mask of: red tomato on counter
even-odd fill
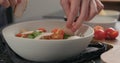
[[[106,38],[106,34],[104,30],[100,29],[96,30],[95,30],[94,34],[94,38],[98,40],[104,40]]]
[[[107,34],[106,39],[115,39],[119,34],[119,32],[113,28],[108,28],[105,30],[106,36]]]
[[[94,30],[99,30],[99,29],[103,30],[105,29],[101,26],[98,25],[94,27]]]

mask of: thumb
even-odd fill
[[[60,0],[61,5],[64,10],[65,13],[67,17],[67,19],[70,11],[70,4],[69,0]]]

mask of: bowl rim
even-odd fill
[[[14,37],[16,36],[10,37],[14,39],[18,39],[22,40],[20,39],[25,40],[40,41],[47,41],[45,42],[50,41],[66,41],[73,40],[77,40],[89,37],[94,35],[94,29],[90,26],[86,24],[82,24],[88,27],[92,30],[92,33],[89,34],[84,37],[82,37],[74,39],[68,39],[70,40],[66,39],[54,40],[42,40],[30,39],[24,38]],[[14,23],[8,25],[2,28],[2,35],[5,39],[4,34],[4,30],[10,26],[16,25],[17,24],[31,22],[35,22],[36,21],[37,22],[46,20],[44,21],[54,21],[52,20],[57,21],[59,21],[59,23],[61,19],[40,19],[42,20],[37,20],[25,21]],[[63,21],[63,20],[62,19],[62,21]]]
[[[119,20],[115,19],[112,21],[102,23],[104,22],[91,22],[93,21],[87,22],[89,21],[83,23],[94,24],[112,24],[117,22]]]

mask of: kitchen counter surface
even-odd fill
[[[106,63],[120,63],[120,59],[119,61],[120,55],[120,23],[119,21],[116,25],[116,29],[119,31],[119,35],[116,40],[111,41],[107,41],[106,43],[112,46],[114,47],[112,48],[108,51],[104,53],[101,55],[101,59]]]

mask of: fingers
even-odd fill
[[[90,15],[89,18],[87,19],[88,21],[90,20],[94,17],[104,8],[104,5],[100,2],[100,0],[91,0]],[[92,9],[92,8],[94,8]],[[94,9],[94,10],[93,10]]]
[[[11,5],[10,4],[8,0],[3,0],[4,1],[0,4],[4,7],[7,8]]]
[[[18,18],[21,17],[26,9],[28,2],[28,0],[23,0],[19,3],[21,4],[17,4],[14,11],[14,16]]]
[[[81,25],[83,22],[84,21],[89,21],[99,13],[104,7],[102,3],[101,4],[100,0],[61,0],[62,6],[66,14],[68,19],[66,25],[67,27],[71,29],[71,30],[75,32]],[[79,16],[76,22],[74,22],[75,19],[78,15],[79,12]]]
[[[87,20],[89,21],[90,20],[95,16],[98,14],[97,4],[96,4],[95,0],[91,0],[90,6],[90,10],[89,17]]]
[[[71,0],[71,3],[70,12],[68,16],[67,24],[66,24],[68,28],[72,28],[73,23],[75,19],[78,15],[80,3],[80,0],[76,0],[75,2],[75,0]]]
[[[69,0],[60,0],[61,5],[63,8],[67,17],[68,17],[70,10],[70,4]]]
[[[16,4],[17,4],[17,0],[9,0],[11,7],[15,8]]]
[[[0,4],[4,7],[7,8],[10,6],[14,8],[17,4],[21,2],[21,0],[0,0]]]
[[[98,13],[104,8],[104,6],[101,2],[100,0],[95,0],[95,1],[97,5]]]
[[[86,9],[84,13],[84,14],[86,16],[82,17],[83,21],[87,21],[87,20],[89,17],[90,5],[90,0],[89,0],[86,2],[87,6],[86,4]],[[81,14],[80,14],[81,16],[83,15]],[[81,10],[80,12],[82,13]]]
[[[89,6],[90,0],[82,0],[81,7],[80,5],[81,10],[80,11],[80,15],[76,22],[75,23],[72,29],[72,31],[76,31],[81,25],[84,20],[88,17]]]

